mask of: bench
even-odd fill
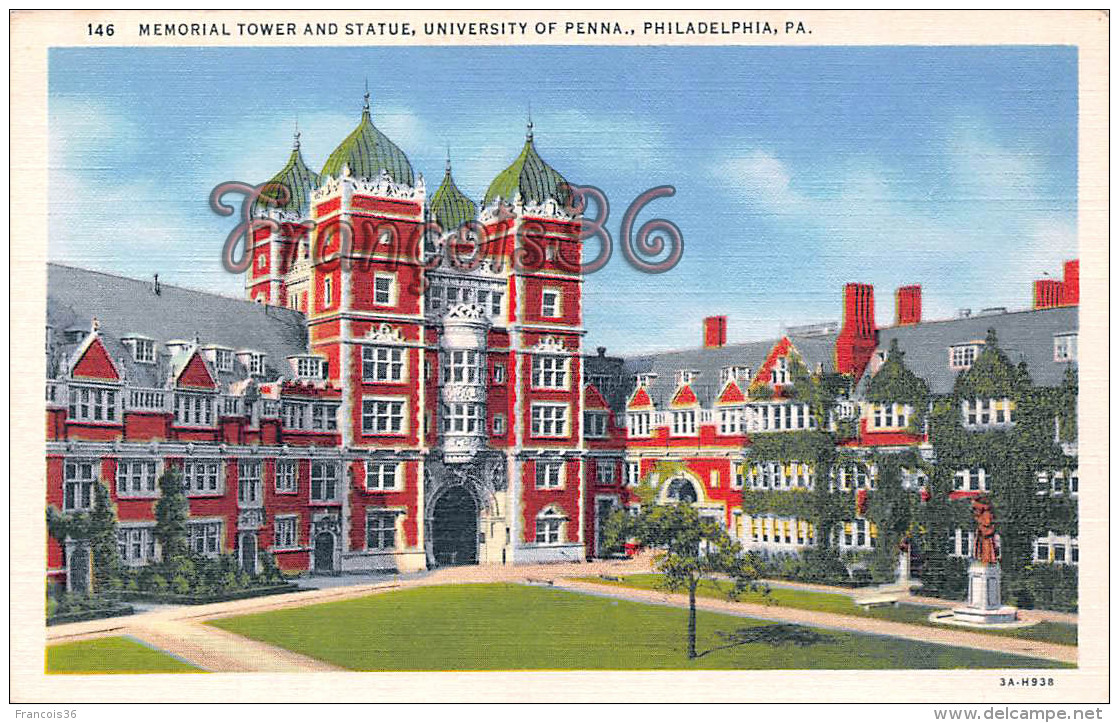
[[[888,605],[897,606],[901,597],[900,593],[892,592],[894,593],[882,593],[869,595],[862,597],[855,598],[854,603],[865,610],[868,610],[872,607],[876,607]]]

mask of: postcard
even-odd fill
[[[1083,705],[1108,701],[1108,15],[1102,12],[186,11],[14,12],[11,143],[12,700],[20,703],[151,702],[603,702],[908,703],[985,705],[979,717],[1019,717],[990,703]]]

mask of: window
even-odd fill
[[[113,422],[117,420],[117,391],[109,389],[71,386],[69,402],[69,418],[76,421]]]
[[[985,469],[980,467],[972,467],[974,468],[958,470],[954,476],[954,489],[958,491],[989,491],[988,481],[986,476]]]
[[[687,436],[694,435],[696,431],[695,420],[696,414],[694,410],[686,410],[672,412],[672,434],[676,436]]]
[[[337,462],[311,461],[311,501],[316,502],[333,502],[338,501],[339,484],[339,466]]]
[[[596,464],[595,470],[596,474],[595,478],[596,484],[603,486],[611,486],[615,484],[615,468],[613,462],[602,460]]]
[[[200,521],[188,523],[188,544],[195,553],[210,556],[218,556],[221,547],[222,521]]]
[[[187,459],[183,464],[184,486],[188,494],[203,495],[201,494],[219,495],[223,493],[223,487],[220,474],[221,462],[216,459]]]
[[[297,463],[293,460],[277,460],[275,470],[275,492],[283,494],[289,494],[296,493],[298,489],[297,474]]]
[[[691,384],[697,375],[697,372],[690,370],[678,370],[675,375],[675,382],[677,387]]]
[[[313,379],[320,379],[323,377],[322,370],[323,368],[322,359],[315,357],[298,357],[296,360],[296,368],[297,374],[300,378]]]
[[[118,496],[150,496],[157,494],[158,460],[119,459],[117,464],[116,487]]]
[[[719,430],[721,434],[727,435],[738,434],[741,428],[741,419],[742,413],[740,409],[734,408],[732,409],[720,409],[719,414]]]
[[[64,467],[64,492],[63,509],[67,511],[92,509],[93,503],[93,485],[97,483],[99,462],[92,460],[66,460]]]
[[[726,385],[729,381],[744,382],[748,382],[750,377],[750,371],[748,367],[742,366],[729,366],[723,367],[720,371],[720,386]]]
[[[376,273],[374,279],[374,304],[382,306],[395,306],[396,302],[396,282],[394,274],[382,273]],[[448,292],[448,301],[450,301],[450,295]]]
[[[640,387],[647,388],[651,386],[657,375],[652,373],[646,373],[644,374],[638,374],[636,377],[638,386]]]
[[[366,460],[365,465],[366,489],[372,491],[387,491],[400,489],[401,475],[399,462],[376,462]]]
[[[1033,562],[1038,563],[1067,564],[1079,564],[1079,552],[1078,539],[1067,535],[1061,536],[1051,531],[1044,537],[1034,539]]]
[[[584,412],[585,437],[602,438],[607,438],[608,413],[604,412]]]
[[[950,347],[949,352],[949,364],[950,368],[960,370],[970,368],[978,355],[979,343],[972,343],[970,344],[958,345]]]
[[[264,358],[265,354],[257,352],[248,352],[244,355],[247,360],[246,364],[250,374],[256,376],[264,374],[265,369]]]
[[[535,355],[532,361],[532,383],[534,388],[561,389],[567,389],[567,359],[563,357]]]
[[[274,548],[283,549],[295,548],[298,544],[297,531],[297,526],[298,516],[294,515],[276,516],[274,522]]]
[[[215,362],[218,372],[231,372],[233,368],[233,352],[229,349],[219,349],[221,348],[215,350]]]
[[[491,308],[491,315],[496,317],[501,315],[503,294],[502,292],[493,292],[490,300]]]
[[[536,544],[559,544],[562,540],[563,525],[565,518],[553,507],[549,506],[536,518]]]
[[[733,485],[734,489],[743,489],[746,483],[747,476],[746,467],[744,460],[734,460],[732,464],[734,471],[734,480]]]
[[[974,531],[969,531],[959,528],[949,533],[948,548],[948,555],[954,557],[969,557],[974,546],[975,538]]]
[[[381,346],[363,346],[362,351],[362,373],[363,381],[382,383],[398,383],[405,381],[405,350],[401,348]]]
[[[627,425],[629,436],[634,437],[642,437],[649,436],[650,432],[650,420],[651,414],[647,412],[627,413]]]
[[[564,462],[536,462],[535,467],[535,484],[537,489],[560,489],[563,485],[563,480]]]
[[[396,548],[396,531],[395,526],[396,516],[394,512],[378,510],[367,510],[366,539],[366,545],[368,550],[391,550]]]
[[[1054,362],[1060,362],[1077,361],[1077,355],[1078,335],[1075,333],[1056,335],[1054,338]]]
[[[871,429],[893,429],[904,428],[908,426],[909,406],[900,404],[872,404],[871,409]]]
[[[155,362],[154,343],[151,339],[135,338],[132,342],[134,360],[139,363],[150,364]]]
[[[640,462],[626,462],[626,482],[628,486],[637,486],[640,482]]]
[[[323,308],[330,308],[333,304],[333,280],[330,276],[323,279]]]
[[[443,420],[444,424],[444,431],[471,434],[483,432],[482,421],[484,414],[484,406],[476,403],[453,403],[444,406]]]
[[[542,291],[541,312],[542,317],[549,318],[561,318],[561,295],[558,289],[545,289]]]
[[[477,384],[481,379],[482,364],[484,357],[480,352],[467,350],[456,350],[443,353],[443,383],[458,383]]]
[[[120,527],[117,532],[118,552],[121,562],[129,566],[141,566],[155,561],[157,557],[154,530],[150,525],[141,527]]]
[[[400,435],[406,431],[404,412],[405,402],[401,399],[367,399],[362,399],[362,428],[364,434],[387,434]]]
[[[780,357],[776,360],[771,373],[771,384],[775,386],[788,384],[788,362],[787,357]]]
[[[506,377],[506,369],[504,365],[499,363],[494,365],[493,372],[493,382],[496,384],[504,384]]]
[[[334,405],[324,404],[317,404],[312,406],[312,429],[315,431],[333,431],[337,429],[337,415],[338,407]]]
[[[309,405],[306,403],[290,402],[284,401],[281,406],[283,422],[283,426],[288,429],[305,429],[309,428]]]
[[[242,507],[257,507],[263,505],[263,500],[261,476],[261,461],[240,461],[238,465],[238,504]]]
[[[978,428],[1013,424],[1014,402],[1006,398],[1000,399],[982,399],[966,400],[961,401],[963,423],[966,428]]]
[[[499,436],[506,434],[506,420],[504,414],[495,414],[493,417],[492,433]]]
[[[208,395],[176,393],[174,398],[175,406],[175,422],[181,426],[213,426],[214,420],[214,398]]]
[[[534,403],[531,407],[531,431],[533,436],[540,437],[563,437],[567,435],[568,413],[568,407],[562,404]]]

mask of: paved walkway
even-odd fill
[[[212,619],[355,598],[402,589],[429,585],[502,582],[521,583],[543,582],[568,590],[662,605],[687,606],[686,596],[577,581],[570,578],[604,575],[621,576],[650,572],[649,556],[632,559],[565,564],[515,566],[479,566],[444,568],[421,575],[402,575],[397,578],[365,578],[367,583],[294,592],[280,595],[196,606],[164,607],[130,616],[81,622],[47,628],[47,643],[57,643],[128,634],[204,669],[215,672],[285,672],[338,670],[332,665],[202,624]],[[696,603],[700,609],[774,621],[1008,653],[1075,663],[1078,648],[947,628],[932,628],[876,619],[789,608],[701,598]],[[803,585],[806,589],[851,594],[847,589]],[[925,598],[935,605],[949,607],[956,603]]]

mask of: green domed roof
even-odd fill
[[[539,204],[551,199],[562,205],[566,205],[570,199],[570,190],[565,179],[539,156],[534,146],[531,123],[530,122],[525,144],[518,158],[492,182],[484,197],[483,205],[488,206],[498,198],[511,203],[519,193],[525,204],[532,203]]]
[[[431,198],[430,205],[431,219],[439,224],[443,232],[456,230],[464,223],[475,220],[477,212],[477,205],[458,189],[452,177],[450,161],[448,159],[444,179]]]
[[[256,211],[262,213],[271,209],[298,214],[301,218],[306,216],[309,210],[311,192],[320,185],[320,175],[312,170],[305,164],[300,151],[299,135],[297,132],[293,150],[286,165],[266,185],[256,203]],[[274,204],[269,203],[264,199],[272,199],[285,202]]]
[[[371,119],[367,96],[366,102],[359,125],[331,154],[324,165],[322,172],[323,177],[342,177],[343,168],[348,165],[351,175],[358,178],[377,179],[384,169],[395,183],[415,186],[415,179],[412,167],[403,151],[374,126]]]

